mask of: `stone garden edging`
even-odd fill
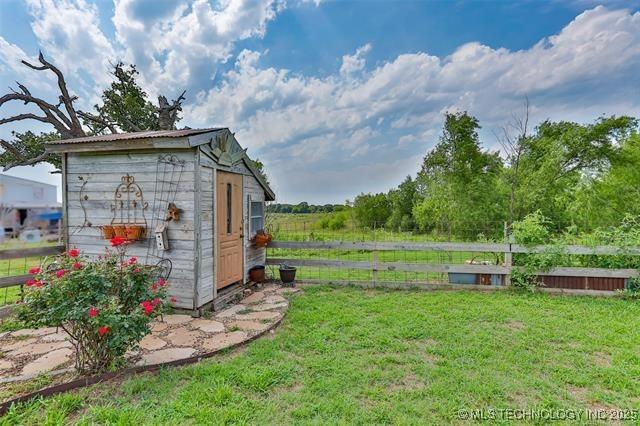
[[[214,351],[182,359],[157,364],[136,366],[115,372],[104,373],[99,375],[90,376],[77,379],[68,382],[55,385],[6,401],[0,404],[0,416],[6,414],[14,404],[22,403],[38,397],[48,397],[75,389],[89,386],[98,383],[107,381],[116,378],[122,378],[145,372],[149,372],[156,371],[164,367],[172,367],[192,364],[214,356],[222,352],[236,349],[253,341],[276,329],[284,318],[284,314],[266,329],[254,335],[250,336],[245,340]]]

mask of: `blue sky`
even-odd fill
[[[187,89],[183,125],[198,127],[223,125],[231,128],[251,155],[264,161],[280,202],[341,202],[364,191],[386,191],[417,170],[423,155],[436,144],[445,111],[467,110],[481,120],[483,143],[488,150],[500,148],[493,133],[522,110],[525,96],[530,97],[533,122],[546,119],[588,122],[603,114],[639,114],[640,18],[638,2],[549,1],[493,2],[368,1],[238,0],[123,0],[90,2],[83,0],[4,0],[0,5],[0,79],[8,84],[17,79],[45,97],[55,96],[55,83],[20,65],[19,59],[35,57],[39,48],[66,73],[70,88],[79,96],[78,106],[86,108],[97,102],[100,91],[109,83],[109,63],[119,59],[137,64],[145,89],[154,97],[161,93],[171,97]],[[46,166],[11,170],[11,174],[57,183],[59,177],[50,175]],[[0,137],[10,137],[10,130],[46,129],[37,123],[0,126]],[[23,111],[20,105],[3,105],[1,117]]]

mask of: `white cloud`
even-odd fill
[[[339,71],[321,77],[298,74],[282,68],[261,66],[261,58],[269,53],[244,50],[234,56],[237,41],[264,36],[269,24],[284,7],[284,0],[226,0],[215,3],[203,0],[114,0],[115,40],[109,40],[99,28],[98,9],[82,0],[27,0],[34,19],[32,28],[43,47],[57,64],[84,82],[82,75],[87,73],[93,81],[85,81],[84,90],[96,92],[102,89],[109,61],[119,58],[137,64],[146,90],[153,96],[160,92],[170,96],[184,88],[190,89],[182,124],[192,126],[228,126],[237,132],[238,139],[274,167],[269,174],[290,194],[301,194],[303,186],[310,200],[326,192],[326,184],[317,178],[290,179],[291,162],[302,165],[299,170],[337,184],[331,176],[338,176],[351,194],[364,190],[383,190],[396,184],[390,173],[378,173],[366,164],[402,167],[400,179],[407,174],[409,161],[417,161],[436,142],[444,111],[465,110],[478,117],[490,139],[491,129],[508,121],[512,112],[520,110],[524,94],[530,97],[533,122],[548,118],[590,121],[602,113],[639,115],[640,99],[636,85],[640,65],[640,13],[596,7],[582,13],[556,34],[543,39],[527,49],[513,51],[472,42],[459,46],[451,55],[441,58],[425,52],[402,54],[372,66],[364,59],[373,49],[371,42],[343,56]],[[0,64],[4,73],[18,74],[15,62],[25,52],[0,37]],[[235,56],[232,69],[218,75],[218,65]]]
[[[348,76],[363,69],[364,69],[366,62],[364,58],[365,54],[371,50],[372,44],[368,43],[361,47],[356,50],[355,54],[351,55],[344,55],[342,59],[342,64],[340,69],[340,73],[346,76]]]
[[[94,83],[102,87],[110,81],[109,72],[111,68],[110,61],[114,61],[117,55],[111,43],[99,27],[98,7],[83,0],[26,0],[31,15],[33,19],[31,26],[43,52],[50,58],[54,58],[57,66],[68,76],[73,75],[85,83],[87,92],[94,93]],[[80,76],[80,72],[86,73],[93,78],[91,82],[84,81]]]
[[[145,10],[135,0],[115,0],[115,14],[113,18],[117,39],[125,49],[125,57],[127,61],[138,65],[147,87],[154,93],[201,87],[216,74],[217,63],[226,61],[230,56],[235,42],[252,37],[264,37],[267,25],[284,6],[284,2],[273,0],[229,0],[218,3],[214,8],[208,0],[180,1],[163,1],[157,6],[160,10],[156,13],[149,13],[156,4],[151,2]]]
[[[346,157],[361,158],[367,155],[370,161],[376,161],[385,152],[394,156],[392,146],[410,151],[405,156],[423,152],[437,140],[444,111],[467,110],[478,117],[490,138],[490,129],[508,121],[513,110],[520,110],[525,94],[531,99],[533,120],[548,118],[589,121],[603,113],[638,114],[639,102],[628,97],[635,88],[632,84],[640,68],[640,13],[597,7],[581,14],[559,33],[543,40],[526,50],[512,51],[502,48],[495,49],[476,42],[462,45],[451,55],[442,59],[426,53],[403,54],[368,71],[363,56],[372,48],[369,43],[350,55],[344,55],[340,72],[321,78],[293,74],[285,69],[259,67],[260,53],[245,51],[241,53],[234,69],[221,76],[221,84],[200,95],[197,104],[189,106],[186,116],[195,125],[227,125],[236,130],[240,141],[276,163],[281,156],[306,162],[308,166],[335,172],[345,164],[331,165],[325,160]],[[397,182],[387,182],[387,188]]]

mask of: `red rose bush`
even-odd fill
[[[85,374],[98,373],[115,369],[123,365],[125,353],[136,346],[143,337],[150,332],[150,322],[168,308],[166,281],[157,277],[155,268],[140,264],[136,258],[126,256],[127,241],[117,237],[111,240],[112,250],[92,261],[76,249],[70,249],[67,253],[52,259],[48,259],[38,268],[33,268],[29,271],[32,276],[25,284],[25,298],[19,309],[19,317],[33,327],[48,326],[60,327],[68,333],[75,350],[75,366],[78,371]]]

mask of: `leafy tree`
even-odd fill
[[[587,224],[591,228],[608,226],[612,224],[619,223],[628,215],[640,216],[640,164],[640,135],[634,134],[623,142],[620,151],[611,158],[611,166],[600,176],[588,176],[583,179],[577,192],[575,201],[571,207],[571,216],[575,218],[578,223]]]
[[[575,194],[586,178],[597,178],[607,169],[618,152],[621,143],[637,125],[636,120],[629,117],[602,117],[593,124],[584,125],[571,122],[544,122],[538,126],[536,134],[526,139],[526,145],[520,163],[522,174],[527,179],[522,179],[517,189],[516,217],[520,218],[531,212],[538,210],[559,227],[566,226],[571,222],[570,207],[575,201]]]
[[[14,141],[9,145],[5,149],[0,155],[0,165],[4,166],[6,170],[16,165],[34,165],[40,162],[45,161],[51,164],[58,169],[61,167],[61,159],[59,155],[45,154],[45,145],[47,142],[60,139],[59,133],[55,132],[40,133],[38,134],[28,131],[23,133],[13,132]]]
[[[403,182],[399,185],[397,189],[391,190],[388,195],[389,200],[391,204],[391,214],[387,222],[387,226],[393,229],[408,231],[415,227],[415,222],[413,218],[413,209],[417,195],[416,182],[408,175]]]
[[[499,176],[502,170],[502,163],[498,154],[483,151],[477,133],[480,126],[476,118],[464,113],[446,113],[443,133],[439,142],[434,149],[425,156],[422,167],[417,178],[417,187],[422,200],[414,206],[413,211],[415,220],[420,229],[452,232],[462,235],[466,233],[476,234],[488,225],[493,225],[496,231],[503,228],[497,223],[504,218],[504,204],[503,189],[499,183]]]
[[[355,219],[361,226],[373,228],[374,227],[383,227],[391,214],[391,203],[385,193],[379,193],[377,194],[361,194],[355,198],[353,208]]]
[[[112,73],[114,79],[109,88],[105,89],[102,94],[102,105],[94,105],[98,118],[85,118],[84,123],[93,133],[102,133],[105,129],[105,123],[109,123],[124,132],[135,132],[145,130],[160,130],[159,124],[158,109],[147,98],[147,93],[141,88],[136,80],[139,74],[134,65],[126,65],[122,62],[117,62]]]

